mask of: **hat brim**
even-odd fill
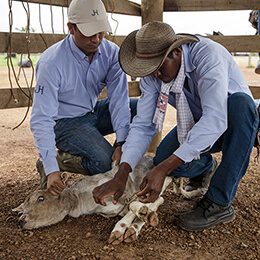
[[[110,25],[106,18],[105,20],[99,20],[94,22],[88,23],[78,23],[76,24],[78,28],[83,35],[87,37],[94,35],[101,32],[108,32],[112,33],[112,30]]]
[[[185,44],[192,42],[197,42],[200,40],[195,35],[187,34],[176,34],[177,38],[169,47],[166,52],[159,56],[152,58],[140,58],[136,57],[136,33],[139,31],[137,30],[129,34],[124,40],[121,45],[119,53],[119,62],[121,66],[125,73],[131,76],[136,77],[144,77],[154,72],[160,68],[168,55],[172,50]]]

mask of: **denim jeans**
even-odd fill
[[[109,112],[109,101],[108,98],[97,101],[94,112],[90,112],[83,116],[72,118],[66,118],[58,120],[54,128],[55,133],[56,147],[61,150],[76,155],[82,156],[82,165],[89,175],[93,175],[99,173],[103,173],[111,169],[112,155],[115,149],[110,144],[104,137],[109,134],[114,133]],[[136,114],[137,98],[131,98],[130,100],[131,116],[131,120]]]
[[[209,152],[200,155],[200,159],[187,163],[181,165],[171,172],[170,176],[178,176],[191,178],[209,172],[213,165],[213,160],[211,154],[213,153],[222,151],[222,160],[212,179],[206,196],[214,202],[220,205],[226,206],[230,205],[235,196],[239,182],[246,172],[249,162],[252,149],[256,135],[259,120],[257,109],[251,97],[246,94],[238,92],[233,94],[228,97],[228,128],[222,136],[218,139]],[[154,161],[155,165],[157,165],[171,155],[180,146],[177,137],[177,128],[175,127],[164,139],[158,147]]]

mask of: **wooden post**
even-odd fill
[[[143,25],[149,22],[154,21],[163,21],[163,14],[164,4],[164,0],[142,0],[141,3],[141,7],[142,25]],[[151,143],[149,147],[148,148],[147,152],[151,153],[155,153],[158,146],[161,141],[162,137],[162,132],[158,132],[154,138],[153,138]]]
[[[251,61],[251,53],[250,51],[248,58],[248,67],[251,67],[252,66]]]
[[[149,22],[154,21],[163,21],[163,14],[164,4],[164,0],[142,0],[141,3],[141,7],[142,25],[143,25]]]

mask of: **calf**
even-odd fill
[[[129,176],[124,193],[116,205],[113,204],[111,196],[105,199],[107,206],[103,206],[94,202],[92,194],[94,188],[112,179],[117,171],[119,166],[113,166],[112,170],[105,173],[92,176],[87,176],[76,182],[70,184],[57,196],[53,196],[46,190],[37,190],[30,194],[22,204],[12,211],[18,211],[21,215],[18,221],[22,229],[33,229],[54,224],[64,219],[67,214],[73,217],[78,217],[83,214],[97,214],[109,217],[119,215],[124,217],[115,225],[108,242],[115,245],[123,242],[131,242],[137,239],[143,224],[148,223],[153,226],[158,225],[158,219],[156,211],[164,201],[161,196],[153,203],[149,203],[145,204],[140,202],[135,194],[139,189],[141,183],[145,175],[154,167],[152,157],[144,156]],[[172,180],[169,176],[165,180],[161,195]],[[178,187],[175,191],[186,194],[182,187]],[[127,198],[131,201],[126,202]]]

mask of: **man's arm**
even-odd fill
[[[138,101],[137,106],[137,114],[134,118],[130,126],[130,130],[127,137],[126,142],[122,148],[123,153],[122,155],[121,162],[127,162],[133,170],[137,164],[141,159],[147,150],[152,139],[157,133],[156,126],[153,122],[153,118],[158,99],[161,83],[151,76],[140,79],[140,85],[141,95]]]
[[[54,118],[58,112],[58,91],[59,81],[56,75],[56,70],[49,64],[45,62],[38,62],[36,69],[37,81],[35,89],[33,106],[31,116],[30,125],[34,138],[34,142],[37,148],[40,157],[43,163],[44,169],[48,179],[47,183],[47,187],[50,192],[54,195],[58,195],[66,186],[62,182],[60,177],[61,175],[56,158],[57,154],[56,155],[55,137],[54,128],[55,122]]]
[[[59,81],[56,76],[57,72],[55,67],[48,63],[44,62],[38,62],[36,68],[36,78],[37,82],[35,88],[34,99],[31,116],[30,123],[31,130],[34,137],[34,142],[39,154],[40,158],[43,163],[46,175],[59,170],[58,164],[56,160],[57,153],[56,155],[55,135],[54,131],[55,121],[54,119],[56,115],[57,117],[59,104],[58,101],[58,97]]]
[[[95,202],[100,204],[104,206],[106,206],[105,199],[106,197],[113,196],[113,198],[112,203],[116,204],[119,198],[123,195],[128,177],[131,170],[131,168],[127,163],[124,163],[120,164],[118,172],[116,174],[113,179],[95,188],[92,193],[94,198]]]
[[[163,185],[166,177],[176,168],[182,164],[184,163],[181,159],[174,155],[172,155],[151,170],[144,178],[143,181],[140,186],[140,190],[142,190],[136,195],[139,196],[139,201],[143,203],[148,203],[155,202],[156,200],[159,196],[162,190]]]
[[[93,194],[96,203],[100,203],[102,205],[107,205],[104,201],[105,198],[111,195],[115,196],[114,197],[112,202],[116,204],[118,200],[122,195],[125,189],[126,183],[130,172],[135,166],[142,157],[147,149],[152,138],[156,133],[155,125],[152,122],[153,115],[158,95],[156,88],[152,92],[152,86],[147,86],[147,90],[143,89],[141,98],[138,103],[137,114],[134,121],[131,125],[131,129],[128,135],[125,143],[122,148],[125,159],[125,160],[121,162],[118,172],[112,180],[94,189]],[[150,91],[149,93],[148,88]],[[124,154],[126,153],[125,157]]]
[[[129,101],[128,90],[128,84],[126,75],[121,68],[118,61],[118,47],[114,51],[110,66],[107,72],[106,79],[107,94],[109,101],[109,110],[111,117],[111,122],[114,130],[116,134],[116,138],[117,142],[124,142],[128,133],[131,117]]]
[[[230,54],[220,45],[207,39],[202,39],[199,43],[193,44],[193,48],[188,49],[186,45],[183,46],[184,53],[188,51],[190,52],[190,58],[196,69],[192,73],[192,80],[189,81],[199,96],[192,100],[199,106],[201,107],[201,116],[195,119],[196,123],[189,132],[186,141],[173,153],[186,162],[190,162],[200,154],[209,151],[214,144],[227,129],[227,125],[228,111],[227,107],[228,93],[228,87],[231,80],[230,77],[230,72],[234,64],[232,64]]]

